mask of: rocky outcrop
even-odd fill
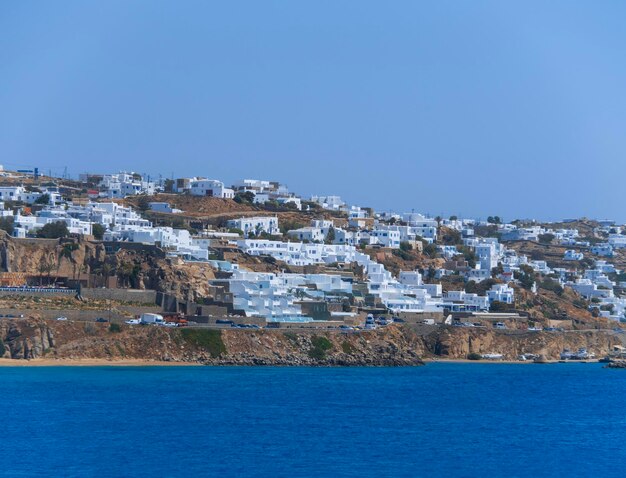
[[[133,359],[229,365],[321,365],[328,366],[351,365],[380,366],[419,365],[427,358],[463,359],[472,353],[502,353],[505,359],[514,360],[519,354],[531,353],[543,356],[549,360],[556,360],[564,348],[576,349],[583,346],[600,357],[606,354],[617,344],[621,344],[621,336],[610,331],[577,331],[561,333],[536,332],[522,333],[505,333],[488,329],[474,330],[449,327],[418,329],[407,326],[390,326],[379,330],[345,334],[337,331],[308,331],[232,329],[202,329],[198,328],[172,329],[159,327],[122,325],[111,328],[109,324],[77,321],[46,321],[38,319],[0,319],[0,356],[4,358],[23,359],[43,358],[70,359],[99,359],[116,360]]]
[[[214,279],[214,272],[208,264],[196,263],[187,263],[177,258],[164,257],[164,253],[157,254],[154,247],[126,249],[122,248],[115,253],[107,254],[103,243],[74,238],[60,239],[15,239],[0,230],[0,270],[7,272],[20,272],[45,284],[53,277],[73,279],[80,277],[89,277],[89,282],[92,287],[104,287],[106,276],[116,277],[119,286],[137,289],[153,289],[173,295],[182,300],[194,301],[207,296],[209,280]]]
[[[55,347],[54,332],[44,322],[38,321],[12,321],[6,320],[0,322],[0,355],[2,358],[23,359],[30,359],[45,356],[46,353]]]
[[[39,319],[0,319],[0,350],[2,358],[25,359],[43,358],[58,359],[102,359],[113,360],[134,359],[228,365],[365,365],[379,366],[388,365],[420,365],[423,350],[412,334],[395,327],[382,332],[366,332],[348,335],[335,332],[293,332],[277,330],[248,330],[170,329],[158,327],[121,325],[112,329],[109,324],[102,323],[71,321],[47,321]]]
[[[424,337],[425,347],[430,354],[444,358],[459,359],[466,358],[469,354],[476,353],[480,354],[493,353],[502,354],[504,359],[515,360],[519,355],[529,353],[543,356],[549,360],[557,360],[564,349],[576,350],[583,347],[599,356],[606,355],[616,345],[622,345],[622,336],[608,330],[571,331],[557,332],[531,331],[498,331],[489,329],[450,327],[443,327]]]

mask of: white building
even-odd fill
[[[190,182],[190,191],[192,195],[199,196],[205,196],[221,198],[228,198],[232,199],[234,196],[234,190],[225,187],[223,182],[218,180],[201,179],[197,179]]]
[[[611,234],[610,233],[608,242],[613,248],[614,249],[619,249],[626,248],[626,235],[618,234]]]
[[[614,255],[613,246],[607,243],[603,243],[601,244],[597,244],[591,247],[590,251],[591,249],[592,254],[599,255],[597,256],[611,257]]]
[[[248,237],[252,234],[256,236],[262,233],[270,234],[271,235],[279,233],[278,217],[243,217],[241,218],[227,221],[227,227],[231,229],[238,229],[243,231],[244,237]]]
[[[182,210],[171,207],[169,203],[165,202],[150,202],[149,205],[151,210],[155,212],[165,213],[176,214],[182,213]]]
[[[306,227],[292,230],[287,232],[288,236],[294,239],[302,241],[315,242],[320,242],[324,241],[326,236],[321,228],[315,227]]]
[[[498,301],[499,302],[503,302],[509,304],[514,304],[514,289],[510,287],[506,284],[494,284],[491,289],[487,291],[487,296],[490,302]]]
[[[373,239],[372,244],[378,244],[384,247],[392,248],[396,249],[400,247],[400,232],[396,230],[386,229],[381,229],[370,231],[369,236]]]
[[[580,252],[578,252],[574,250],[566,250],[563,259],[569,261],[579,261],[583,259],[584,258],[584,254]]]
[[[332,210],[338,210],[342,209],[347,204],[342,200],[340,196],[311,196],[311,202],[314,202],[320,205],[322,208]]]

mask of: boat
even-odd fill
[[[563,350],[560,355],[560,359],[565,361],[568,360],[586,360],[595,357],[595,354],[589,353],[587,349],[582,347],[575,352],[568,349]]]
[[[503,358],[503,354],[495,353],[489,353],[485,354],[482,354],[482,358],[492,360],[499,360]]]

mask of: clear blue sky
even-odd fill
[[[84,1],[13,1],[0,2],[0,161],[5,167],[34,166],[60,173],[66,165],[72,174],[128,169],[167,176],[201,175],[231,181],[244,177],[280,180],[301,194],[340,194],[347,201],[380,209],[450,214],[556,219],[573,216],[610,217],[626,222],[623,196],[626,173],[626,3],[622,1],[339,1]]]

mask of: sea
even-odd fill
[[[423,367],[389,368],[204,367],[151,366],[139,367],[0,367],[0,476],[15,477],[413,477],[602,477],[623,475],[626,462],[626,370],[604,369],[601,364],[497,364],[431,363]]]

